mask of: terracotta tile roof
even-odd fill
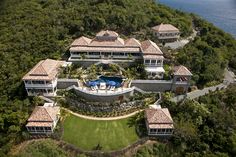
[[[141,47],[141,43],[136,39],[135,38],[132,38],[125,40],[125,46],[137,47]]]
[[[103,30],[96,34],[96,37],[107,37],[105,36],[114,37],[115,38],[119,36],[118,33],[117,33],[113,31],[107,30],[105,31]]]
[[[143,53],[144,54],[148,54],[153,55],[151,54],[159,55],[163,55],[162,51],[160,49],[155,43],[150,40],[146,40],[147,41],[143,41],[141,44],[141,46]]]
[[[52,127],[53,123],[54,122],[28,122],[26,125],[26,127]]]
[[[179,29],[178,29],[174,26],[170,24],[162,24],[152,27],[152,31],[153,30],[157,32],[179,32]]]
[[[149,128],[158,129],[162,129],[167,128],[171,129],[175,127],[174,126],[173,124],[151,124],[150,123]]]
[[[145,112],[145,116],[147,121],[149,125],[152,124],[173,124],[173,121],[168,109],[166,108],[161,108],[159,109],[146,109]]]
[[[192,74],[185,66],[181,65],[179,66],[174,67],[174,74],[173,72],[174,75],[185,76],[192,76]]]
[[[113,40],[100,40],[96,38],[95,38],[90,42],[89,46],[100,46],[113,47],[117,47],[122,46],[123,48],[124,44],[124,40],[123,39],[118,37],[119,38],[117,38]]]
[[[140,49],[141,48],[129,47],[97,47],[82,46],[78,47],[71,47],[70,50],[72,52],[89,52],[87,51],[92,52],[131,52],[129,53],[136,52],[140,52],[141,54]]]
[[[143,55],[143,58],[146,59],[164,59],[164,57],[159,55]]]
[[[28,122],[52,122],[57,119],[57,114],[59,114],[60,110],[60,108],[59,107],[55,107],[47,106],[48,107],[42,106],[37,106],[32,113],[28,120]]]
[[[70,45],[73,46],[84,46],[88,45],[91,41],[92,40],[86,37],[83,36],[79,38],[74,40],[72,44]]]
[[[23,80],[51,80],[55,79],[56,76],[58,72],[58,68],[64,64],[66,62],[62,61],[58,61],[50,59],[45,59],[47,60],[43,60],[36,64],[23,78]]]
[[[85,52],[135,52],[141,52],[145,55],[163,55],[163,54],[159,47],[153,42],[149,40],[143,41],[141,44],[137,39],[133,38],[128,39],[125,41],[121,38],[119,36],[116,32],[107,30],[105,31],[101,31],[97,34],[95,38],[91,40],[85,37],[82,37],[78,39],[71,44],[72,45],[70,49],[71,52],[80,52],[78,51]],[[159,58],[161,57],[157,57],[155,58]]]

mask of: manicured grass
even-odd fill
[[[129,124],[132,123],[129,118],[120,120],[110,121],[101,121],[89,120],[80,118],[73,115],[69,115],[65,120],[63,125],[64,129],[63,140],[70,143],[75,145],[82,149],[87,150],[94,150],[97,145],[101,146],[101,150],[105,151],[116,150],[123,148],[136,141],[138,138],[137,134],[136,134],[134,126],[130,126]]]

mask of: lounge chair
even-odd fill
[[[110,90],[113,91],[115,90],[115,86],[111,86]]]
[[[94,85],[93,87],[92,85],[91,88],[94,92],[95,88]]]

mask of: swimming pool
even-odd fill
[[[117,87],[121,87],[122,81],[123,81],[122,78],[118,77],[112,77],[104,76],[100,76],[99,79],[90,81],[87,82],[88,87],[89,86],[93,86],[100,85],[100,83],[106,83],[106,86],[115,86],[117,89]]]

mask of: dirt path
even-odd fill
[[[111,120],[117,120],[127,118],[132,116],[142,111],[144,110],[139,110],[129,114],[123,116],[113,117],[96,117],[88,116],[80,114],[73,112],[68,109],[64,108],[61,108],[64,110],[74,115],[85,119],[96,120],[102,120],[106,121]]]

